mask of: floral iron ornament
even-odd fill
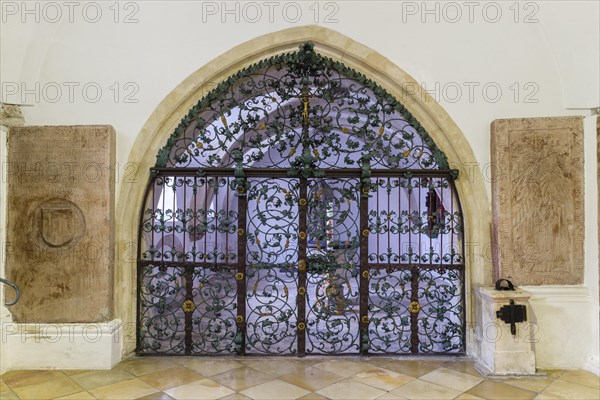
[[[413,115],[386,91],[362,74],[316,52],[312,43],[304,43],[297,52],[283,54],[263,60],[240,71],[223,82],[197,103],[181,121],[157,156],[157,167],[236,168],[237,171],[256,166],[288,169],[290,176],[305,177],[323,177],[323,170],[341,165],[350,168],[363,167],[364,160],[368,160],[368,169],[387,168],[448,169],[447,159]]]

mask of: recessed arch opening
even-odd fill
[[[466,337],[463,218],[453,182],[459,172],[448,169],[447,159],[413,115],[387,92],[365,76],[315,52],[312,43],[304,43],[298,51],[263,60],[227,78],[189,111],[158,153],[140,223],[137,353],[198,355],[233,354],[464,354]]]

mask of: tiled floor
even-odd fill
[[[600,398],[598,377],[586,371],[545,371],[545,377],[501,379],[483,379],[469,360],[416,360],[381,358],[198,358],[137,358],[125,361],[109,371],[12,371],[0,376],[0,399],[197,399],[328,399],[336,400],[373,399],[571,399],[596,400]]]

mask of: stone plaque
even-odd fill
[[[493,223],[492,227],[493,257],[495,276],[512,280],[515,285],[562,285],[583,283],[584,260],[583,255],[584,242],[583,163],[583,117],[549,117],[542,118],[506,119],[493,121],[491,128],[492,188]]]
[[[10,128],[8,136],[8,158],[6,173],[8,184],[7,238],[6,251],[6,274],[21,288],[22,296],[19,302],[10,308],[16,321],[25,323],[98,322],[110,320],[112,311],[113,263],[113,237],[115,145],[115,133],[111,126],[34,126]]]

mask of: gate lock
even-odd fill
[[[516,327],[515,323],[527,321],[526,305],[515,305],[514,300],[510,300],[510,304],[501,307],[496,313],[497,317],[506,323],[510,323],[511,333],[512,335],[516,335]]]

